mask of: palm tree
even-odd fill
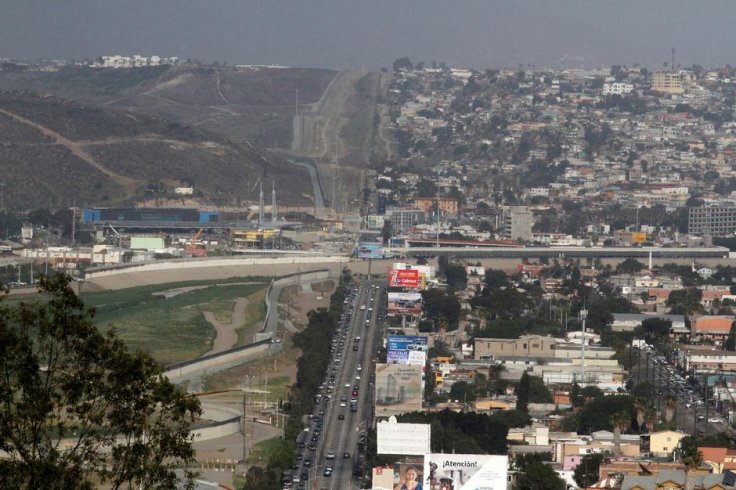
[[[645,417],[645,421],[648,431],[652,432],[659,419],[657,410],[650,406],[647,411]]]
[[[647,403],[641,398],[637,398],[634,402],[634,407],[636,414],[637,427],[639,431],[643,428],[645,421],[646,414],[648,407]]]
[[[668,395],[665,402],[665,421],[669,424],[672,420],[674,415],[674,411],[676,407],[677,399],[672,395]]]
[[[614,436],[614,453],[617,458],[621,456],[621,449],[620,445],[621,441],[621,432],[629,427],[631,422],[630,414],[626,410],[621,410],[612,415],[610,421],[613,428]]]

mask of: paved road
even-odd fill
[[[315,407],[315,415],[324,410],[323,431],[317,442],[315,451],[304,448],[302,457],[311,459],[311,466],[298,469],[299,474],[309,471],[308,489],[344,489],[359,488],[359,482],[353,475],[356,463],[364,458],[358,452],[358,443],[361,436],[373,419],[373,381],[370,376],[375,372],[373,360],[381,340],[378,318],[383,315],[383,289],[377,288],[378,282],[364,280],[357,288],[352,301],[345,309],[353,312],[351,320],[342,322],[328,370],[327,385],[334,384],[334,390],[330,399]],[[308,445],[314,427],[311,423],[311,432],[304,435]],[[333,468],[331,475],[325,476],[324,469],[329,466]],[[357,399],[355,412],[351,407],[351,398]],[[335,375],[334,383],[329,381],[330,373]],[[345,406],[340,406],[342,397],[346,399]],[[331,452],[335,458],[326,459]],[[349,452],[349,457],[345,459],[344,454]],[[357,396],[353,393],[357,385]],[[365,303],[365,310],[360,309]]]
[[[693,434],[711,434],[732,430],[726,422],[708,422],[709,419],[718,418],[724,419],[714,408],[713,402],[706,403],[703,396],[703,392],[689,385],[679,385],[674,377],[675,371],[673,366],[667,364],[653,352],[648,352],[634,350],[635,361],[638,354],[638,360],[636,367],[632,371],[632,377],[637,380],[643,382],[647,380],[653,385],[657,393],[653,401],[655,406],[663,416],[666,410],[666,400],[669,395],[674,396],[677,401],[673,414],[673,421],[680,430]]]

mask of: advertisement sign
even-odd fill
[[[423,351],[409,351],[408,354],[407,364],[410,365],[422,366],[423,368],[426,364],[427,356],[427,352]]]
[[[423,336],[405,336],[389,335],[387,345],[387,363],[392,364],[410,364],[409,360],[411,354],[420,352],[424,355],[428,349],[427,342],[427,337]],[[411,364],[418,364],[414,356],[415,361]],[[423,361],[420,365],[424,365]]]
[[[417,315],[421,314],[422,308],[422,296],[420,293],[388,292],[387,308],[387,312],[391,313],[412,314]]]
[[[423,490],[506,490],[507,485],[508,456],[452,454],[429,454],[425,456]]]
[[[474,276],[472,275],[484,277],[485,275],[485,268],[482,266],[466,266],[465,268],[467,276]]]
[[[380,243],[370,242],[360,242],[358,245],[358,251],[357,256],[358,258],[373,259],[379,259],[383,258],[383,248]]]
[[[423,478],[423,465],[420,463],[416,464],[410,463],[400,463],[382,467],[374,467],[372,474],[372,490],[393,490],[420,489]]]
[[[647,237],[646,233],[642,232],[633,232],[632,235],[632,243],[641,243],[645,242]]]
[[[431,428],[431,424],[417,424],[390,422],[381,422],[377,424],[377,454],[406,455],[422,455],[430,453]]]
[[[399,364],[376,364],[375,396],[375,413],[376,417],[395,415],[422,410],[422,366],[415,366]]]
[[[419,288],[421,284],[419,271],[415,269],[391,269],[389,275],[389,287],[402,287]]]

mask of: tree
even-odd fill
[[[393,71],[396,72],[402,69],[409,70],[413,70],[413,65],[408,57],[401,57],[403,58],[396,59],[393,63]]]
[[[100,481],[112,488],[128,487],[173,488],[177,479],[172,466],[190,463],[194,455],[189,428],[201,411],[197,399],[179,390],[161,375],[161,368],[147,353],[128,353],[123,342],[112,332],[106,336],[99,333],[92,321],[93,314],[71,290],[68,277],[40,278],[40,289],[45,301],[7,305],[0,301],[0,420],[0,448],[10,456],[0,461],[0,488],[94,488]],[[105,448],[110,450],[110,458],[106,458]]]
[[[702,290],[695,288],[689,288],[682,290],[676,290],[671,292],[667,300],[667,306],[670,306],[670,314],[681,314],[688,315],[700,311],[702,307],[700,302],[702,298]]]
[[[637,333],[637,337],[643,337],[647,344],[652,345],[659,345],[664,340],[665,342],[670,331],[672,323],[671,320],[660,318],[648,318],[642,322],[641,331]]]
[[[457,264],[449,264],[445,269],[445,275],[448,288],[450,292],[458,291],[464,289],[467,285],[467,276],[464,266]]]
[[[553,399],[552,395],[544,383],[541,377],[528,375],[525,370],[520,379],[517,390],[517,402],[516,409],[526,411],[528,403],[551,403]]]
[[[731,351],[736,350],[736,321],[731,327],[729,334],[723,345],[724,350]]]
[[[585,488],[592,485],[598,481],[600,466],[604,459],[603,455],[599,453],[594,453],[585,455],[574,471],[574,479],[580,488]]]
[[[475,390],[473,385],[465,381],[458,381],[452,385],[450,393],[450,397],[452,400],[456,400],[462,403],[473,402],[476,398]]]
[[[620,445],[621,441],[621,432],[627,429],[631,423],[631,417],[629,412],[622,410],[615,413],[611,418],[611,424],[614,434],[614,452],[616,457],[621,456],[621,449]]]
[[[558,475],[550,465],[545,462],[542,454],[536,453],[516,458],[515,464],[520,472],[517,477],[517,481],[514,490],[565,490],[566,486],[565,482]],[[546,453],[547,459],[549,461],[549,453]]]

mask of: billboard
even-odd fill
[[[420,315],[422,310],[422,295],[419,293],[389,292],[388,294],[387,307],[387,312],[392,313],[398,313]]]
[[[374,467],[372,473],[372,490],[395,490],[415,488],[416,489],[422,489],[421,484],[423,480],[423,465],[420,463],[416,464],[410,463],[400,463],[382,467]]]
[[[468,276],[474,275],[483,277],[484,275],[485,277],[485,268],[481,266],[466,266],[465,269]]]
[[[401,423],[393,422],[381,422],[377,424],[377,454],[405,455],[423,455],[431,452],[430,444],[431,436],[431,424],[425,424]]]
[[[375,259],[379,259],[383,258],[383,249],[381,243],[369,242],[359,242],[358,247],[357,256],[358,258]]]
[[[399,364],[376,364],[375,396],[375,417],[395,415],[422,410],[422,376],[423,366],[418,366]]]
[[[389,287],[403,287],[418,288],[421,286],[420,273],[417,269],[391,269],[389,275]]]
[[[426,336],[407,336],[389,335],[387,345],[387,363],[392,364],[419,364],[418,359],[415,355],[415,362],[409,363],[410,355],[418,353],[425,354],[428,348],[427,345],[428,341]],[[422,361],[421,365],[425,365]]]
[[[427,490],[506,490],[507,486],[508,456],[453,454],[426,454],[424,462],[424,473],[423,488]]]
[[[642,232],[633,232],[632,235],[632,243],[642,243],[646,241],[647,235],[646,233]]]

